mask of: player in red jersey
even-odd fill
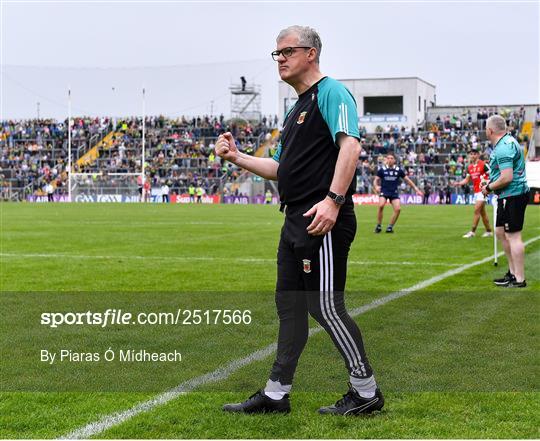
[[[144,183],[143,190],[143,202],[148,202],[150,201],[151,191],[151,186],[150,179],[148,178],[146,178]]]
[[[487,179],[488,175],[488,169],[487,165],[484,161],[479,159],[479,154],[478,150],[474,149],[470,151],[470,162],[467,168],[467,176],[461,181],[450,184],[455,187],[465,185],[472,181],[474,192],[474,202],[475,206],[473,218],[473,224],[471,230],[461,237],[466,238],[471,238],[475,236],[480,217],[481,217],[486,230],[482,237],[491,237],[493,235],[488,216],[485,207],[485,198],[482,193],[481,188],[481,183],[482,179]]]

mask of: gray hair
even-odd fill
[[[506,121],[505,120],[502,116],[498,115],[492,115],[492,116],[488,118],[486,124],[486,128],[490,128],[494,130],[494,131],[498,133],[507,131]]]
[[[278,42],[282,39],[291,34],[296,34],[298,37],[298,44],[301,46],[311,47],[315,48],[317,53],[316,57],[316,61],[318,64],[322,47],[322,43],[319,35],[315,29],[305,26],[294,25],[281,30],[276,40]]]

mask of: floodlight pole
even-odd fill
[[[72,144],[71,135],[71,90],[69,85],[68,88],[68,201],[72,203],[72,149],[71,142]]]

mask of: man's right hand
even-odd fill
[[[215,153],[220,157],[226,160],[234,163],[237,159],[239,155],[238,149],[237,149],[234,138],[230,132],[226,132],[218,137],[215,147]]]

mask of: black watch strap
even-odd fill
[[[331,191],[328,192],[328,197],[329,197],[338,205],[343,205],[345,202],[345,196],[343,195],[339,195]]]

